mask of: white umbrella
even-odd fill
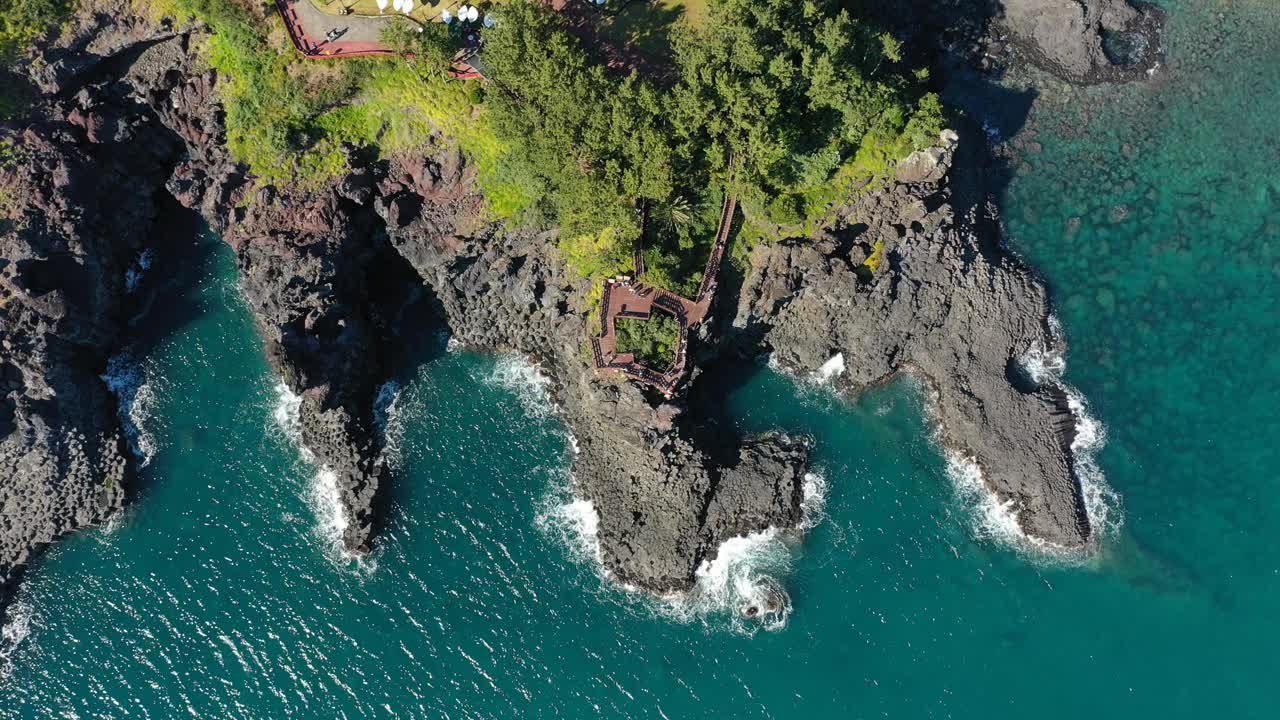
[[[392,4],[393,10],[398,13],[402,10],[403,0],[392,0]]]
[[[470,19],[469,18],[470,6],[465,4],[458,8],[458,19],[464,22]]]
[[[375,0],[380,13],[384,12],[388,5],[388,0]]]
[[[469,9],[469,14],[468,18],[470,21],[474,21],[478,20],[479,16],[479,11],[477,7],[471,6]]]
[[[496,23],[496,18],[490,13],[486,13],[484,17],[483,23],[486,28],[491,28],[495,27]]]
[[[414,8],[414,4],[413,0],[403,0],[403,13],[408,14],[412,12]]]
[[[451,12],[447,9],[443,9],[440,16],[442,21],[446,24],[451,24],[454,18]]]

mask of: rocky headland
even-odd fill
[[[1159,64],[1162,51],[1161,31],[1165,20],[1165,11],[1149,3],[1131,3],[1126,0],[1002,0],[1003,15],[998,22],[1017,49],[1037,65],[1062,79],[1075,84],[1090,84],[1144,79]]]
[[[204,28],[174,28],[134,17],[120,0],[117,14],[97,13],[73,23],[28,66],[44,98],[28,119],[4,125],[0,137],[22,162],[4,161],[0,181],[5,221],[0,226],[0,364],[0,571],[7,574],[28,560],[33,550],[72,530],[99,522],[122,506],[134,471],[112,397],[100,376],[125,335],[125,270],[153,238],[148,232],[163,193],[200,214],[236,252],[243,291],[260,325],[267,356],[285,384],[302,399],[301,443],[337,480],[347,550],[366,552],[377,529],[379,491],[391,478],[373,418],[376,392],[393,373],[389,358],[408,329],[443,327],[464,347],[523,353],[553,378],[553,400],[576,441],[575,492],[595,508],[603,564],[614,579],[657,592],[684,591],[725,540],[754,530],[799,528],[809,442],[778,433],[754,437],[710,436],[684,397],[668,398],[592,370],[587,349],[589,284],[571,274],[555,248],[555,231],[537,232],[487,222],[468,161],[445,141],[416,154],[378,160],[352,152],[347,172],[320,187],[278,187],[256,181],[228,152],[216,77],[192,49]],[[845,368],[837,383],[849,393],[908,371],[928,380],[943,441],[978,462],[990,490],[1015,505],[1026,533],[1070,549],[1088,545],[1091,535],[1071,457],[1072,419],[1061,387],[1037,382],[1017,367],[1023,353],[1055,347],[1044,286],[1000,245],[1000,231],[980,167],[985,149],[977,133],[960,140],[973,162],[955,162],[950,142],[903,165],[897,182],[862,194],[824,237],[758,246],[740,288],[719,298],[691,356],[705,364],[721,352],[770,353],[785,369],[809,374],[840,353]],[[1111,14],[1089,26],[1114,31]]]

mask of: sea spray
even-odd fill
[[[0,626],[0,679],[6,679],[12,670],[15,656],[30,636],[35,613],[32,604],[24,598],[19,597],[12,602],[5,610],[3,618],[3,626]]]
[[[534,417],[543,418],[553,413],[555,408],[550,396],[550,377],[544,373],[541,367],[524,355],[516,353],[506,353],[499,355],[491,373],[486,379],[490,383],[506,389],[515,395],[527,413]]]
[[[846,368],[844,358],[842,353],[838,352],[825,362],[816,370],[809,377],[810,382],[817,384],[829,384],[838,377],[843,374]]]
[[[381,437],[383,448],[382,452],[383,458],[389,467],[398,468],[402,460],[401,452],[405,429],[400,401],[403,393],[400,383],[395,380],[389,380],[380,387],[374,403],[374,420],[376,429]]]
[[[316,519],[315,531],[322,541],[328,557],[340,566],[351,565],[354,559],[357,569],[371,571],[377,566],[373,559],[353,555],[345,549],[344,535],[349,523],[338,486],[338,475],[326,465],[316,466],[316,456],[302,444],[301,421],[302,398],[281,381],[275,387],[276,402],[272,410],[272,416],[276,426],[298,450],[300,459],[311,471],[310,481],[306,486],[304,498]]]
[[[681,623],[701,623],[707,627],[750,635],[762,629],[773,631],[785,628],[792,608],[781,581],[791,570],[795,544],[800,534],[817,526],[825,517],[828,483],[820,473],[805,474],[800,522],[795,528],[783,530],[772,527],[754,533],[730,538],[721,544],[713,558],[703,560],[695,572],[695,583],[691,590],[658,596],[618,581],[603,566],[603,550],[598,537],[600,518],[592,502],[573,495],[570,477],[566,471],[564,481],[553,488],[544,499],[534,521],[538,529],[561,542],[571,560],[590,568],[602,583],[601,600],[612,600],[627,608]]]
[[[150,463],[158,448],[156,438],[147,428],[156,397],[147,366],[135,360],[130,353],[125,352],[110,357],[106,371],[100,376],[111,392],[117,396],[117,408],[131,452],[138,458],[140,467],[145,467]]]

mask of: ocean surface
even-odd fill
[[[553,414],[537,370],[516,357],[431,350],[408,378],[385,389],[382,413],[397,465],[389,524],[373,556],[357,562],[340,555],[332,481],[303,458],[294,440],[297,405],[271,373],[236,284],[234,258],[215,237],[178,235],[141,267],[135,340],[109,368],[145,464],[132,507],[107,527],[77,534],[54,548],[28,573],[0,636],[0,718],[1012,718],[1275,718],[1280,558],[1280,14],[1271,0],[1170,3],[1169,66],[1153,85],[1045,94],[1032,119],[1038,150],[1025,153],[1004,197],[1011,246],[1039,268],[1052,290],[1070,354],[1042,362],[1087,398],[1085,457],[1108,529],[1104,553],[1084,565],[1052,558],[1021,540],[966,470],[939,451],[910,381],[883,388],[851,404],[820,385],[757,367],[730,396],[730,412],[743,430],[786,429],[816,438],[804,542],[767,534],[735,540],[683,601],[657,601],[609,584],[595,569],[591,509],[567,491],[572,442]],[[794,600],[791,614],[768,627],[741,623],[729,609],[771,578],[783,580]]]

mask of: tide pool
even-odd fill
[[[1116,528],[1101,556],[1085,566],[1054,564],[1017,549],[959,482],[930,435],[916,387],[903,381],[848,404],[820,387],[757,367],[729,396],[729,413],[744,432],[779,428],[815,438],[813,529],[799,546],[757,537],[708,572],[697,607],[651,600],[601,580],[592,557],[590,510],[566,493],[572,444],[552,412],[535,370],[512,357],[436,351],[383,402],[397,462],[389,523],[373,556],[358,562],[342,557],[332,540],[336,517],[322,478],[289,437],[290,409],[263,357],[253,322],[236,289],[234,258],[214,237],[174,238],[142,284],[153,297],[119,366],[148,460],[130,510],[110,526],[78,534],[53,548],[28,574],[0,638],[0,718],[460,718],[891,718],[1273,717],[1280,580],[1279,257],[1280,190],[1274,168],[1280,124],[1280,16],[1265,2],[1171,4],[1169,51],[1178,68],[1159,84],[1124,88],[1111,110],[1080,90],[1071,102],[1046,95],[1036,116],[1039,143],[1004,198],[1011,245],[1044,273],[1070,345],[1064,379],[1082,392],[1106,436],[1094,459],[1119,500],[1111,507]],[[766,577],[783,579],[795,606],[784,627],[770,631],[740,625],[718,606]],[[1210,31],[1218,49],[1203,56]]]

